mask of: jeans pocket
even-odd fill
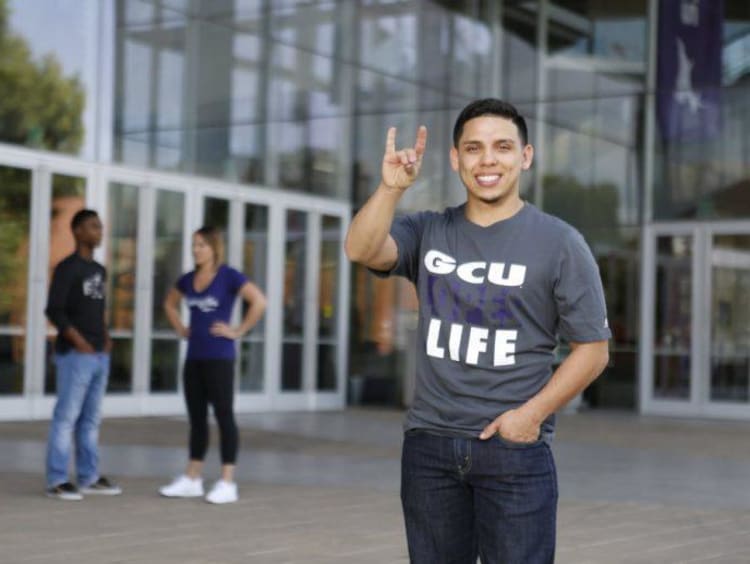
[[[535,441],[526,443],[522,442],[513,441],[509,439],[502,437],[498,432],[494,436],[496,440],[504,446],[517,449],[532,448],[536,447],[540,445],[544,442],[540,435]]]

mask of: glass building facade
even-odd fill
[[[15,406],[7,413],[45,417],[55,381],[48,348],[52,334],[41,311],[51,268],[73,247],[67,225],[74,211],[87,204],[102,212],[107,230],[100,258],[109,268],[111,323],[116,342],[107,408],[112,412],[160,413],[181,410],[179,368],[184,346],[172,336],[160,307],[167,288],[190,264],[189,233],[205,221],[225,229],[229,262],[246,271],[269,295],[269,311],[261,326],[239,344],[238,409],[326,408],[357,402],[399,405],[410,402],[417,303],[412,287],[402,280],[379,280],[344,259],[340,246],[350,218],[377,186],[386,128],[394,124],[405,143],[423,123],[430,133],[420,180],[405,194],[399,210],[438,209],[461,202],[465,191],[447,163],[452,125],[459,110],[474,97],[497,96],[513,102],[526,116],[537,156],[522,186],[524,198],[577,227],[589,242],[602,272],[613,335],[610,367],[582,398],[589,405],[657,413],[750,417],[750,77],[750,4],[743,0],[229,0],[0,0],[0,210],[3,226],[0,249],[0,401]]]

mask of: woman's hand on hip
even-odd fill
[[[211,335],[219,337],[223,337],[234,340],[242,336],[239,330],[223,322],[216,322],[211,325],[210,331]]]

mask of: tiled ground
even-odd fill
[[[156,487],[181,469],[184,459],[185,421],[175,418],[106,419],[102,432],[104,470],[117,477],[127,490],[120,498],[88,498],[78,504],[45,499],[41,494],[46,422],[0,423],[0,563],[165,563],[332,563],[380,564],[407,562],[398,495],[400,412],[350,410],[336,413],[259,414],[240,416],[243,448],[239,466],[240,503],[216,508],[199,500],[164,500],[155,495]],[[562,415],[555,447],[561,490],[557,563],[569,564],[750,563],[750,423],[657,419],[610,413]],[[215,452],[208,466],[209,474],[216,472]]]

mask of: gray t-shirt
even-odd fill
[[[401,275],[415,283],[419,300],[419,316],[415,398],[405,420],[405,430],[420,429],[441,434],[476,437],[489,422],[508,409],[518,407],[540,391],[550,378],[558,336],[570,342],[588,342],[610,339],[605,303],[598,268],[583,237],[569,225],[528,203],[512,217],[483,228],[465,219],[464,205],[441,212],[422,212],[395,219],[390,232],[398,247],[398,262],[390,272],[374,272],[380,276]],[[542,436],[551,437],[555,424],[552,416],[543,425]]]

